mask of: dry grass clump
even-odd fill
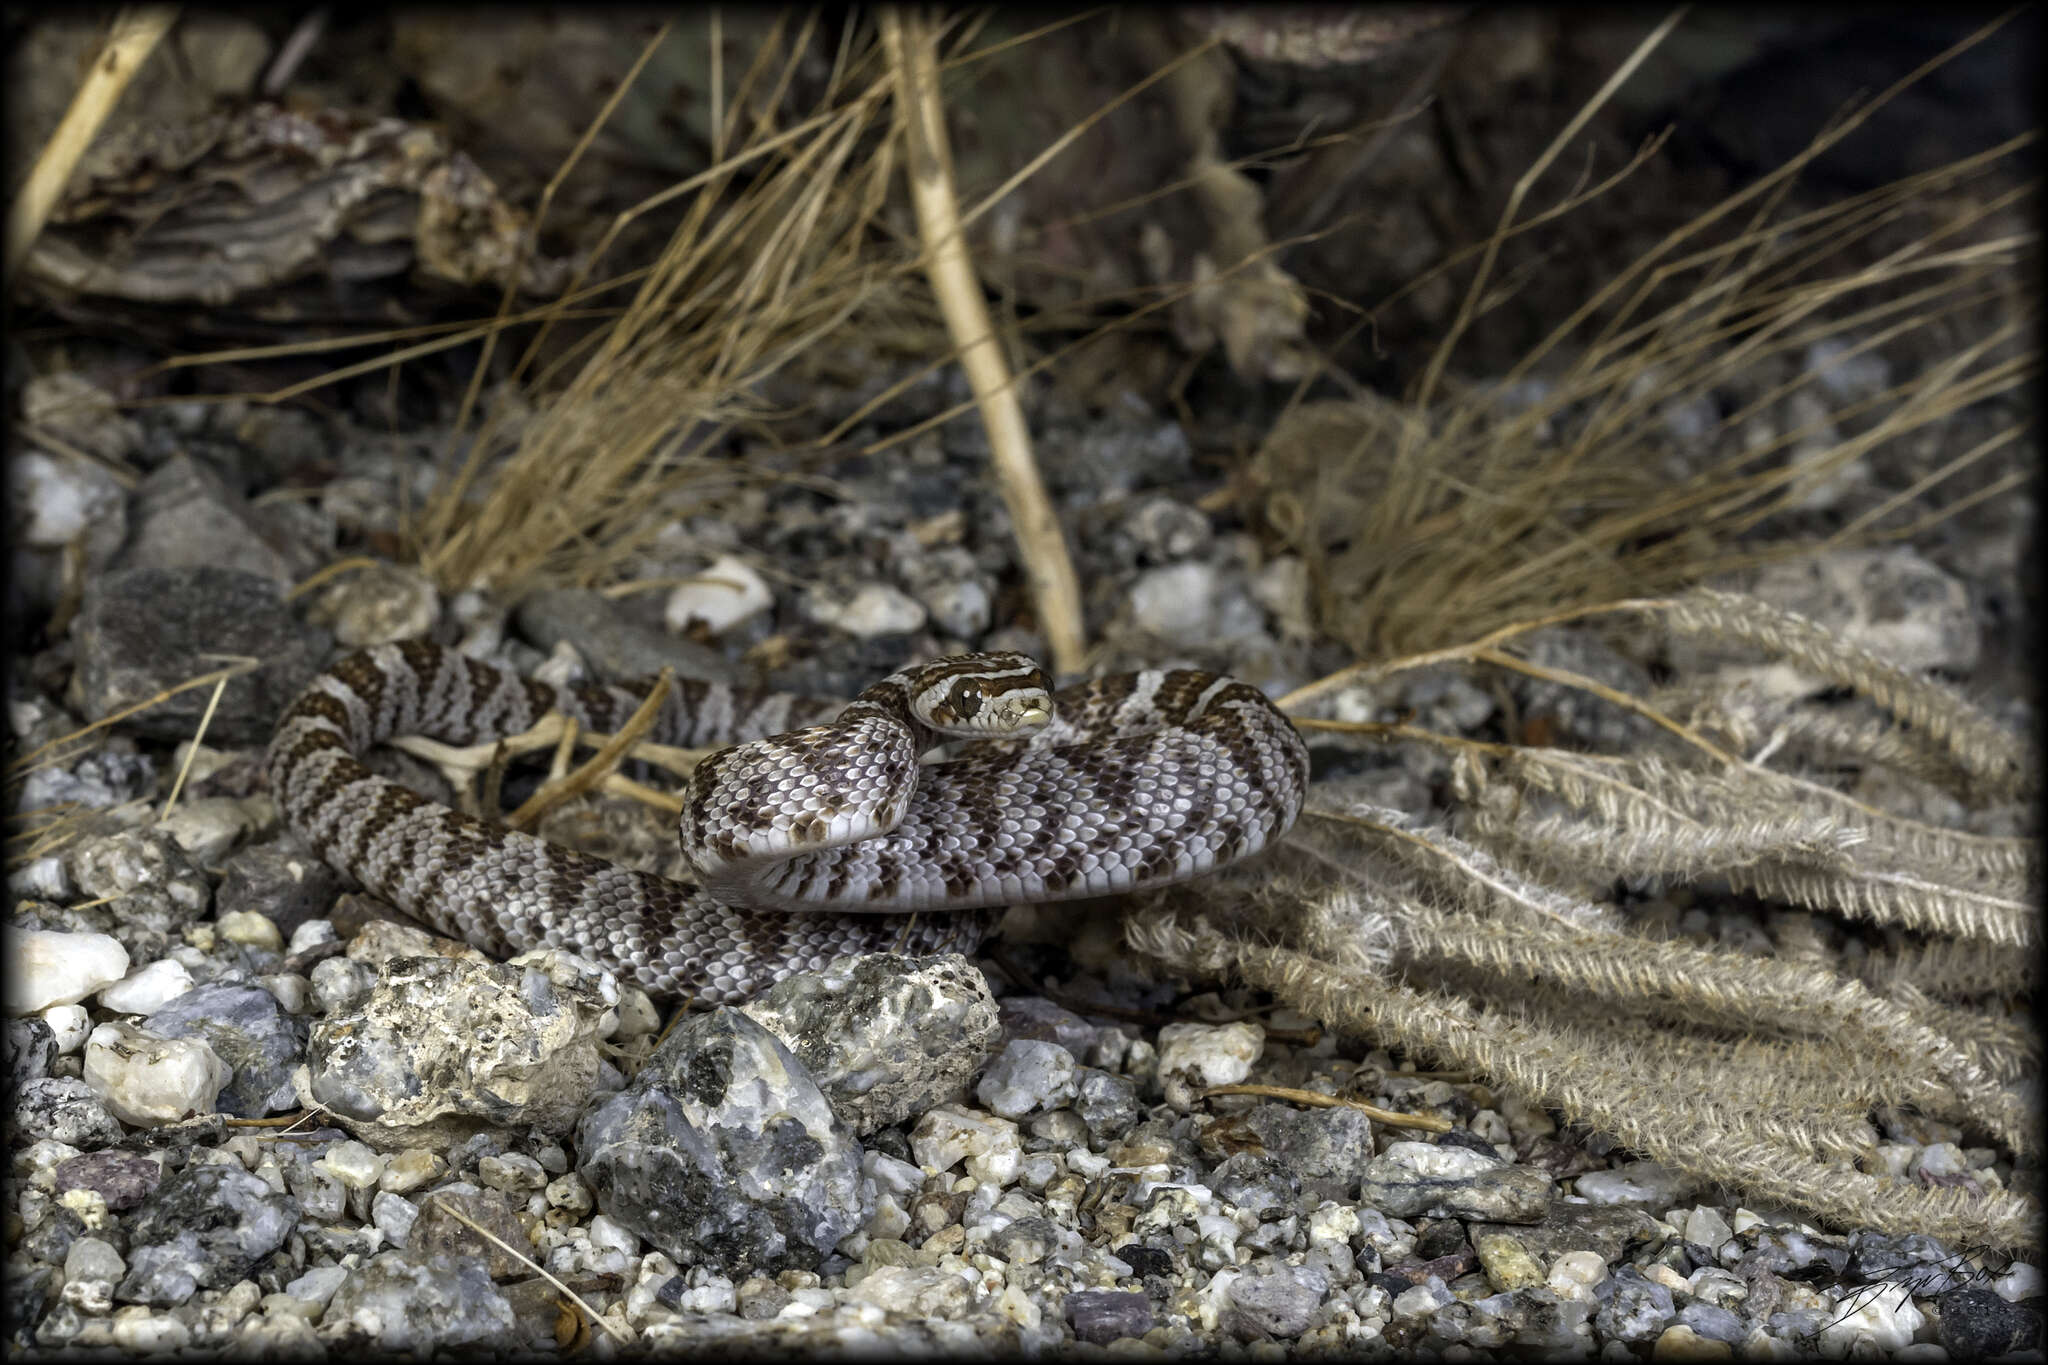
[[[1665,237],[1567,317],[1494,386],[1457,388],[1446,376],[1458,342],[1505,290],[1487,275],[1500,242],[1532,224],[1514,222],[1518,197],[1489,241],[1460,313],[1414,393],[1398,403],[1369,397],[1294,405],[1266,438],[1254,476],[1260,512],[1311,563],[1321,626],[1364,656],[1425,649],[1552,609],[1683,588],[1712,575],[1812,547],[1795,541],[1796,512],[1853,461],[1947,422],[1965,407],[2024,388],[2038,370],[2035,295],[2021,286],[2036,261],[2035,186],[2014,173],[2034,134],[1823,208],[1793,214],[1785,205],[1797,173],[1933,62],[1816,139],[1806,152]],[[1987,461],[2011,463],[2025,424],[2014,418],[1895,497],[1829,534],[1828,546],[1901,536],[2020,484],[2025,470],[1957,478]],[[1881,348],[1939,345],[1959,321],[1989,318],[1967,344],[1871,396],[1829,387],[1830,374]],[[1822,363],[1808,363],[1818,342],[1840,349]]]
[[[1968,834],[1872,807],[1802,772],[1738,758],[1667,715],[1669,741],[1656,752],[1593,754],[1485,743],[1403,726],[1299,720],[1307,730],[1378,732],[1451,752],[1460,828],[1424,824],[1348,796],[1341,783],[1319,786],[1286,850],[1288,884],[1192,889],[1160,915],[1132,919],[1128,941],[1185,971],[1235,974],[1302,1011],[1439,1065],[1475,1070],[1645,1154],[1750,1197],[1842,1223],[2010,1248],[2038,1235],[2039,1204],[1978,1171],[1962,1187],[1934,1188],[1882,1172],[1872,1111],[1894,1105],[1953,1122],[2025,1159],[2039,1156],[2041,1134],[2021,1079],[2038,1073],[2039,1043],[2015,1006],[2034,991],[2040,864],[2033,840]],[[1705,590],[1625,607],[1680,634],[1749,646],[1857,693],[1878,716],[1841,748],[1863,766],[1905,755],[1893,774],[1908,784],[1929,752],[1954,764],[1950,789],[1975,808],[2009,807],[2033,793],[2036,775],[2010,761],[2022,744],[1958,695],[1896,669],[1802,619],[1747,597]],[[1772,957],[1645,934],[1607,897],[1619,879],[1725,896],[1736,891],[1861,923],[1890,941],[1855,969],[1795,930]],[[1486,663],[1510,631],[1425,661]]]
[[[613,229],[669,200],[689,195],[685,216],[619,316],[540,366],[549,328],[531,342],[511,376],[546,398],[514,433],[511,405],[494,405],[417,526],[421,565],[445,585],[511,591],[539,577],[584,583],[602,578],[699,499],[691,487],[717,470],[706,454],[737,425],[766,416],[750,391],[807,347],[841,326],[893,275],[873,241],[895,168],[894,141],[876,134],[888,115],[892,83],[872,48],[843,48],[811,116],[787,128],[766,117],[724,124],[735,143],[713,166],[625,214]],[[787,23],[778,23],[732,94],[733,109],[775,109],[811,48],[815,15],[782,42]]]

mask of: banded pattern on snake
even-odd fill
[[[1182,881],[1258,852],[1292,826],[1307,790],[1307,752],[1296,730],[1255,687],[1211,673],[1164,669],[1117,675],[1052,693],[1044,673],[1025,655],[960,655],[900,670],[846,705],[680,679],[648,739],[689,748],[731,743],[695,769],[678,832],[698,886],[638,872],[455,812],[369,770],[359,756],[382,740],[413,733],[466,745],[521,731],[556,709],[595,731],[614,731],[642,701],[646,689],[604,685],[557,689],[424,642],[362,649],[320,674],[283,714],[267,755],[271,786],[288,824],[339,872],[436,929],[499,956],[549,945],[587,954],[652,995],[728,1003],[846,953],[972,951],[1005,905],[1125,892]],[[934,745],[964,741],[945,762],[919,763]],[[884,912],[936,911],[906,923]]]

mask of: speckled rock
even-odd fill
[[[82,1078],[50,1076],[26,1081],[16,1090],[8,1128],[26,1143],[49,1138],[86,1151],[100,1148],[121,1140],[123,1128]]]
[[[88,719],[101,719],[220,666],[210,655],[245,654],[263,661],[257,669],[227,681],[207,735],[216,744],[256,744],[266,741],[283,707],[313,677],[328,651],[326,633],[299,625],[276,580],[226,567],[132,568],[89,581],[72,633],[77,648],[79,685]],[[122,723],[134,732],[173,742],[191,737],[212,696],[211,688],[192,688],[134,714]]]
[[[1360,1196],[1367,1203],[1397,1217],[1452,1217],[1514,1223],[1537,1223],[1549,1210],[1553,1195],[1552,1181],[1544,1173],[1527,1167],[1512,1166],[1468,1148],[1399,1141],[1366,1165]]]
[[[626,1088],[591,1108],[577,1128],[578,1170],[607,1214],[680,1264],[750,1264],[768,1269],[813,1268],[864,1219],[860,1150],[849,1129],[781,1039],[743,1012],[725,1007],[679,1024]]]
[[[219,1111],[236,1117],[259,1118],[297,1106],[291,1073],[305,1054],[306,1025],[286,1012],[271,992],[251,986],[217,985],[201,986],[178,997],[144,1020],[144,1028],[164,1038],[202,1038],[231,1070],[231,1080],[219,1093],[216,1103]]]
[[[1075,1336],[1082,1341],[1097,1345],[1105,1345],[1117,1339],[1141,1337],[1152,1329],[1155,1320],[1152,1307],[1146,1295],[1141,1293],[1101,1290],[1077,1290],[1067,1296],[1064,1306],[1065,1316]]]
[[[128,1273],[115,1292],[117,1300],[163,1306],[183,1303],[201,1288],[224,1288],[242,1279],[258,1261],[283,1244],[300,1218],[298,1204],[290,1195],[275,1192],[260,1178],[236,1166],[211,1165],[189,1168],[165,1179],[137,1211],[129,1225]]]
[[[739,1009],[783,1041],[844,1122],[864,1135],[962,1095],[999,1033],[996,1004],[981,973],[957,953],[915,958],[894,954],[869,954],[838,959],[820,970],[788,976]]]
[[[162,1165],[148,1157],[129,1152],[101,1151],[81,1154],[59,1162],[53,1171],[55,1192],[60,1195],[71,1189],[91,1189],[102,1198],[110,1211],[120,1213],[137,1207],[158,1187],[162,1178]]]
[[[512,1307],[493,1284],[477,1258],[409,1250],[379,1252],[357,1270],[335,1293],[323,1314],[322,1335],[338,1345],[368,1346],[385,1353],[416,1352],[423,1354],[458,1347],[485,1349],[510,1345],[517,1325]]]
[[[135,962],[154,962],[182,943],[184,931],[204,917],[211,900],[211,885],[205,873],[169,835],[156,831],[125,831],[86,841],[68,855],[69,867],[82,895],[99,904],[67,911],[67,926],[107,933],[124,945]]]
[[[2044,1328],[2040,1314],[2025,1305],[2007,1302],[1991,1289],[1968,1287],[1954,1289],[1935,1297],[1941,1343],[1955,1360],[1984,1359],[2025,1351],[2041,1350]]]
[[[618,1001],[616,980],[582,959],[549,950],[501,964],[440,957],[398,958],[386,965],[369,997],[314,1024],[306,1046],[308,1097],[330,1107],[335,1117],[366,1143],[386,1152],[417,1146],[441,1147],[483,1129],[536,1127],[555,1136],[569,1131],[587,1104],[600,1071],[599,1034],[605,1014]]]

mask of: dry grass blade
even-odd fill
[[[684,218],[619,317],[531,379],[548,398],[513,440],[504,434],[500,413],[490,413],[417,526],[422,565],[445,587],[485,585],[509,593],[535,581],[599,582],[612,575],[660,526],[700,504],[705,472],[732,473],[727,463],[706,458],[732,424],[763,415],[747,391],[856,312],[892,282],[892,267],[876,257],[872,228],[894,166],[885,141],[874,136],[889,99],[890,84],[870,55],[855,58],[814,116],[786,129],[763,119],[726,130],[732,152],[692,181]],[[766,42],[749,78],[774,92],[790,82],[812,28],[801,24],[786,50]],[[634,210],[635,215],[683,192],[681,184]],[[537,338],[520,364],[521,371],[539,355]],[[743,82],[744,107],[761,107]]]
[[[1056,673],[1073,673],[1083,664],[1086,640],[1078,582],[1061,528],[1038,470],[1018,394],[996,337],[969,256],[956,199],[939,90],[934,36],[916,12],[892,7],[881,14],[882,30],[895,76],[899,127],[904,131],[907,173],[926,251],[926,268],[990,438],[991,463],[1011,518]]]
[[[1365,657],[1422,650],[1545,611],[1688,587],[1707,577],[1800,552],[1797,542],[1767,534],[1854,460],[1947,426],[1962,409],[2020,391],[2038,370],[2034,300],[2010,284],[2035,256],[2038,234],[2004,227],[2039,194],[2031,182],[2008,186],[2031,135],[1841,203],[1786,218],[1778,209],[1796,165],[1727,200],[1636,260],[1493,387],[1458,391],[1442,369],[1458,331],[1452,327],[1412,401],[1315,402],[1291,407],[1268,436],[1257,470],[1268,521],[1310,560],[1321,622]],[[1899,514],[1991,460],[2011,462],[2025,425],[2014,419],[1915,481],[1916,493],[1859,512],[1828,543],[1850,545],[1916,531],[1995,494],[1979,486],[1903,525]],[[2004,316],[1926,371],[1866,397],[1824,398],[1830,368],[1993,311]],[[1766,364],[1792,372],[1675,447],[1663,414],[1720,404]],[[1793,398],[1820,409],[1756,444],[1745,434]],[[1756,216],[1725,240],[1707,241],[1707,229],[1747,205]],[[1873,103],[1808,151],[1815,155],[1877,106]],[[1534,367],[1547,356],[1559,357],[1539,382]],[[2013,487],[2022,475],[2007,471],[1992,486]],[[1575,359],[1562,361],[1566,341],[1582,341]],[[1833,358],[1808,364],[1824,342]]]
[[[211,655],[207,657],[231,660],[226,666],[186,680],[50,741],[12,760],[7,767],[5,781],[12,782],[25,779],[29,773],[63,760],[68,746],[96,732],[198,687],[214,686],[261,667],[262,661],[248,656],[228,655]]]
[[[435,1200],[440,1211],[493,1244],[544,1279],[583,1313],[589,1322],[604,1330],[614,1341],[622,1345],[629,1344],[633,1339],[630,1332],[616,1325],[601,1315],[586,1301],[566,1284],[532,1259],[525,1251],[513,1246],[465,1214],[444,1196]]]
[[[11,281],[33,246],[70,177],[124,91],[178,17],[178,6],[125,7],[115,15],[108,37],[84,77],[60,123],[30,169],[10,207],[6,229],[4,277]]]
[[[1997,795],[2022,796],[2036,784],[2037,776],[2016,751],[2012,735],[1948,688],[1908,672],[1849,642],[1807,619],[1740,594],[1698,588],[1675,601],[1664,617],[1671,629],[1682,634],[1750,644],[1830,682],[1854,689],[1903,721],[1964,772]]]
[[[509,828],[530,831],[549,812],[571,799],[601,785],[632,747],[653,725],[673,688],[674,669],[664,668],[650,692],[616,734],[604,742],[593,757],[573,772],[544,786],[505,819]],[[570,742],[570,736],[565,733],[564,742]]]
[[[1210,975],[1223,969],[1346,1031],[1399,1040],[1419,1057],[1497,1077],[1536,1104],[1560,1109],[1572,1120],[1613,1134],[1628,1148],[1776,1204],[1897,1234],[1917,1231],[1956,1241],[2017,1248],[2030,1245],[2041,1217],[2037,1203],[2021,1194],[1922,1189],[1904,1181],[1867,1175],[1816,1155],[1800,1122],[1726,1107],[1688,1103],[1684,1096],[1648,1091],[1614,1065],[1616,1051],[1604,1030],[1564,1027],[1479,1008],[1457,997],[1396,982],[1356,978],[1307,953],[1218,935],[1167,916],[1128,927],[1131,946],[1187,970]]]

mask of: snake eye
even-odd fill
[[[978,680],[968,679],[955,684],[951,698],[951,708],[961,721],[972,719],[980,710],[985,699],[981,684]]]

